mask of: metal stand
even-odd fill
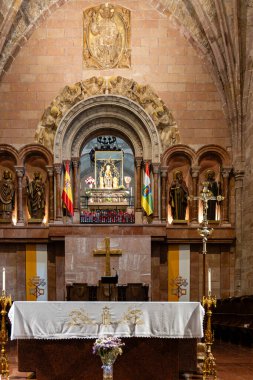
[[[206,324],[206,328],[204,334],[204,340],[206,347],[205,356],[203,364],[203,380],[210,378],[217,380],[216,367],[216,365],[214,357],[211,351],[211,347],[214,341],[214,337],[212,331],[211,322],[212,312],[212,308],[216,306],[216,296],[212,297],[211,295],[208,295],[208,297],[203,296],[202,304],[203,306],[206,310],[206,318],[207,316]]]
[[[6,310],[7,306],[11,306],[11,296],[6,296],[5,291],[2,291],[2,296],[0,297],[1,307],[1,331],[0,335],[1,339],[1,354],[0,358],[1,362],[1,372],[2,378],[8,378],[9,374],[9,369],[6,351],[6,346],[8,339],[8,332],[6,328],[6,318],[7,312]]]

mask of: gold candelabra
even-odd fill
[[[204,362],[203,363],[203,380],[205,380],[211,377],[215,380],[217,379],[216,369],[216,365],[214,357],[211,351],[211,348],[214,341],[214,336],[212,330],[211,318],[212,316],[212,308],[217,306],[216,305],[216,296],[212,297],[211,295],[206,296],[203,296],[202,304],[206,311],[206,323],[204,335],[204,341],[206,346]]]
[[[4,290],[3,290],[0,298],[1,306],[1,335],[0,333],[1,339],[1,354],[0,358],[1,362],[1,372],[2,378],[8,378],[9,373],[9,369],[6,351],[6,346],[8,339],[8,332],[6,328],[6,324],[7,306],[11,306],[11,296],[6,296],[6,294]]]

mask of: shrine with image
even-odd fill
[[[134,169],[133,171],[134,162],[132,150],[128,144],[123,140],[114,136],[99,136],[93,140],[84,147],[81,162],[81,174],[80,219],[81,223],[134,223],[134,193],[133,189],[134,183]],[[129,174],[126,177],[125,173]]]

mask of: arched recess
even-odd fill
[[[36,155],[40,156],[45,159],[46,165],[52,165],[53,161],[53,157],[51,152],[45,147],[39,144],[28,144],[21,148],[18,155],[18,164],[21,166],[23,166],[25,161],[26,161],[27,157],[34,155]]]
[[[3,144],[1,145],[0,146],[0,156],[2,156],[6,155],[10,157],[14,163],[14,165],[17,165],[18,159],[18,152],[14,147],[7,144]]]
[[[188,158],[188,159],[192,166],[196,158],[196,154],[194,150],[189,147],[189,146],[181,144],[177,144],[179,145],[174,145],[174,146],[166,150],[162,156],[161,161],[161,165],[163,166],[167,166],[171,158],[176,154],[182,154],[186,157]]]
[[[201,161],[206,154],[212,154],[218,158],[219,159],[222,166],[225,167],[231,166],[231,159],[229,153],[223,148],[217,145],[212,145],[214,144],[210,145],[206,145],[198,150],[196,153],[196,165],[199,165]]]
[[[148,114],[135,102],[125,97],[113,95],[101,96],[97,96],[83,100],[73,106],[63,118],[56,132],[54,143],[54,163],[60,163],[64,160],[79,156],[84,142],[89,136],[96,136],[100,130],[100,134],[108,131],[124,138],[132,145],[135,157],[139,157],[159,164],[162,151],[158,132],[154,123]]]

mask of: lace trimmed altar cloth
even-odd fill
[[[117,337],[166,338],[201,338],[203,335],[203,326],[204,310],[199,302],[61,302],[57,301],[45,302],[46,301],[37,302],[15,301],[9,312],[9,316],[12,326],[11,339],[86,339],[95,338],[108,335],[113,335]]]

